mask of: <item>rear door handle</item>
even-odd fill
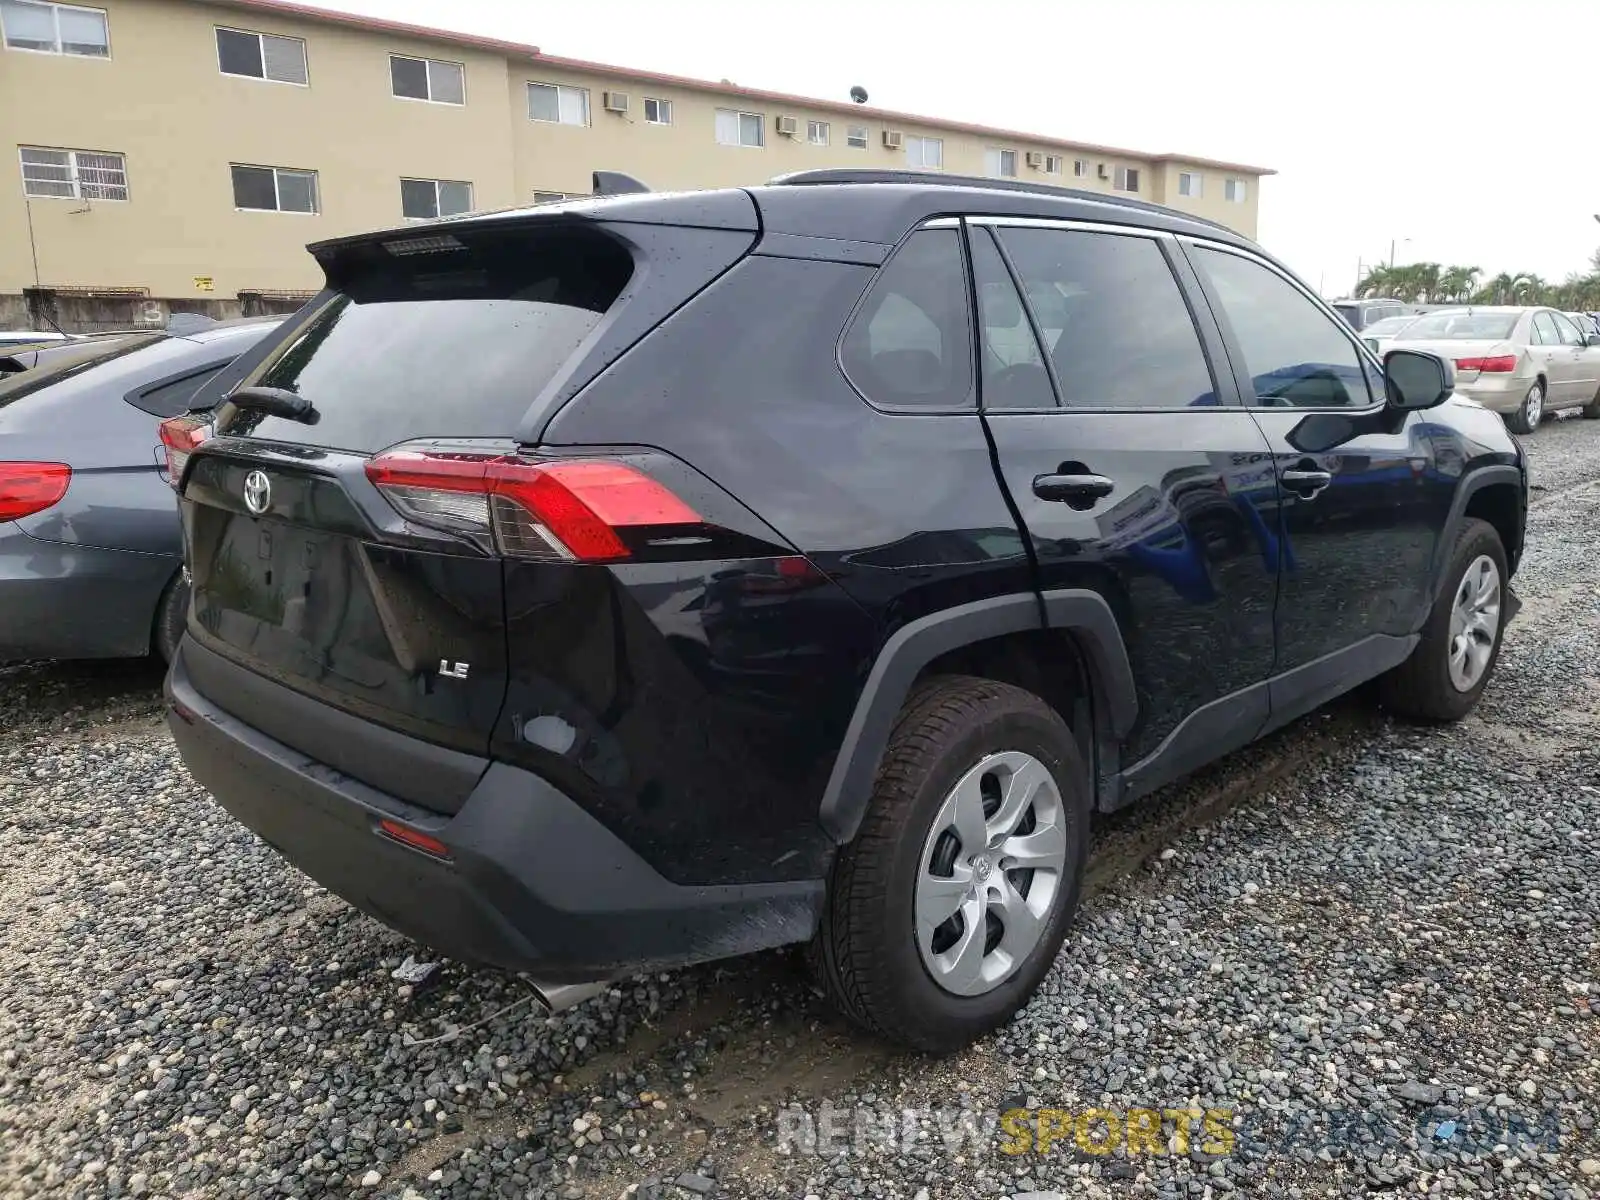
[[[1291,468],[1283,471],[1280,477],[1283,486],[1301,498],[1311,499],[1331,484],[1332,476],[1330,472],[1318,469],[1298,468]]]
[[[1111,494],[1116,489],[1113,479],[1093,474],[1044,474],[1035,477],[1032,484],[1034,493],[1039,499],[1066,503],[1069,507],[1079,510],[1085,510],[1093,506],[1095,502]]]

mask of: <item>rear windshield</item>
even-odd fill
[[[1508,338],[1520,317],[1518,313],[1477,312],[1458,311],[1432,314],[1420,317],[1405,329],[1406,340],[1496,340]]]
[[[1348,323],[1354,327],[1359,325],[1360,315],[1360,305],[1334,304],[1333,309]]]
[[[161,331],[128,335],[110,335],[51,346],[39,355],[37,363],[33,367],[0,379],[0,409],[51,385],[84,374],[131,353],[164,340],[167,335]]]
[[[337,295],[242,384],[286,389],[313,401],[317,419],[310,424],[226,404],[219,412],[219,432],[366,453],[420,437],[505,437],[514,433],[526,412],[611,307],[632,274],[632,259],[620,243],[594,229],[562,223],[540,230],[454,231],[355,245],[328,268]]]
[[[1406,327],[1414,318],[1410,316],[1393,316],[1383,318],[1366,327],[1363,332],[1370,336],[1385,336],[1393,334]]]

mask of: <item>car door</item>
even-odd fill
[[[1533,314],[1530,324],[1531,334],[1529,353],[1546,380],[1546,408],[1552,409],[1572,403],[1576,370],[1572,361],[1571,347],[1564,345],[1552,311],[1541,310]]]
[[[1401,415],[1385,409],[1382,372],[1348,329],[1300,284],[1261,256],[1235,246],[1184,240],[1219,323],[1241,395],[1272,448],[1282,502],[1277,515],[1283,558],[1276,613],[1272,724],[1288,720],[1403,659],[1431,604],[1432,561],[1453,495],[1453,475],[1463,458],[1447,426],[1428,424],[1426,412]]]
[[[1589,347],[1585,336],[1571,319],[1559,312],[1550,312],[1549,317],[1554,326],[1562,348],[1559,355],[1564,356],[1569,375],[1567,383],[1568,397],[1565,403],[1576,405],[1586,405],[1600,394],[1600,347]]]
[[[1117,615],[1128,650],[1139,704],[1138,722],[1120,751],[1125,799],[1145,792],[1251,739],[1266,721],[1276,575],[1275,488],[1266,441],[1238,400],[1230,377],[1212,374],[1221,347],[1213,327],[1198,322],[1174,268],[1181,265],[1170,235],[1077,223],[984,218],[966,222],[979,307],[982,404],[1002,478],[1030,542],[1042,591],[1090,587],[1104,595]]]

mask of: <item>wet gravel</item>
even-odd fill
[[[853,1035],[817,1003],[789,954],[630,981],[565,1015],[540,1017],[519,980],[448,964],[415,990],[390,975],[415,947],[322,892],[234,823],[187,779],[164,731],[148,666],[0,666],[0,1196],[624,1196],[1161,1196],[1479,1195],[1583,1199],[1600,1189],[1600,1023],[1600,854],[1600,483],[1600,424],[1563,420],[1526,439],[1540,486],[1518,590],[1525,602],[1480,713],[1453,729],[1413,729],[1347,700],[1101,826],[1092,891],[1053,975],[1017,1022],[943,1063],[892,1054]],[[1063,1110],[1070,1131],[1044,1155],[985,1123],[1007,1108]],[[1138,1112],[1212,1112],[1210,1119],[1160,1116],[1159,1144],[1126,1153]],[[838,1107],[833,1145],[779,1134],[824,1130],[824,1102]]]

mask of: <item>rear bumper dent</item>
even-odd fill
[[[227,810],[312,878],[384,924],[451,957],[529,973],[545,994],[560,993],[560,985],[587,984],[642,970],[713,960],[806,940],[815,930],[823,894],[822,881],[733,886],[686,886],[664,879],[586,811],[536,774],[501,763],[491,763],[459,812],[449,817],[417,807],[342,774],[269,737],[208,701],[192,683],[181,648],[167,679],[170,727],[189,770]],[[399,821],[446,844],[450,857],[443,860],[377,832],[383,819]]]

